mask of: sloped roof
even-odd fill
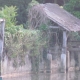
[[[48,3],[44,4],[40,4],[40,5],[45,13],[46,13],[46,16],[53,21],[62,27],[66,30],[68,31],[72,31],[77,32],[75,31],[80,31],[80,19],[79,19],[75,17],[71,14],[62,8],[60,8],[60,6],[56,4]]]

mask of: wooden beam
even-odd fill
[[[60,28],[58,27],[60,26],[49,26],[49,28],[56,29]]]
[[[80,51],[80,48],[68,48],[69,51],[74,51],[72,52],[76,51]]]
[[[78,62],[79,66],[79,71],[80,69],[80,53],[78,51],[78,60],[79,64]]]
[[[2,55],[3,51],[4,38],[4,31],[5,21],[4,21],[0,23],[0,37],[1,35],[0,40],[0,57]]]
[[[2,73],[2,68],[1,70],[2,66],[2,58],[3,52],[4,40],[4,30],[5,24],[5,20],[3,20],[0,24],[0,33],[1,37],[0,42],[0,77]]]

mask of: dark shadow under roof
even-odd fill
[[[80,19],[79,19],[75,17],[71,14],[62,8],[60,8],[60,6],[56,4],[48,3],[46,4],[40,4],[40,5],[45,13],[46,13],[46,15],[49,19],[53,21],[62,27],[66,30],[68,31],[72,31],[77,32],[75,31],[80,31]]]

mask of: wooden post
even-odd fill
[[[67,51],[66,58],[66,65],[67,71],[69,71],[70,63],[70,53],[71,52]]]
[[[70,80],[70,72],[66,73],[66,79],[64,80]]]
[[[3,21],[5,20],[1,21],[0,26],[0,74],[1,76],[2,68],[1,70],[2,62],[2,55],[3,51],[4,39],[4,31],[5,21]]]
[[[65,73],[66,69],[66,54],[67,42],[67,36],[66,31],[63,31],[63,45],[61,57],[62,68],[64,71]]]
[[[52,72],[51,69],[52,57],[51,51],[49,51],[49,53],[47,55],[47,72]]]
[[[79,64],[78,62],[79,66],[79,71],[80,69],[80,53],[78,51],[78,60]]]
[[[74,67],[75,65],[74,53],[75,52],[71,52],[71,67]]]
[[[4,38],[4,30],[5,22],[3,20],[0,24],[0,56],[2,56],[3,50]]]

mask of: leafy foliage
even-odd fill
[[[4,7],[5,5],[9,7],[12,6],[17,6],[18,10],[17,9],[18,16],[16,16],[18,23],[18,24],[22,24],[26,23],[27,19],[27,15],[26,10],[29,2],[31,2],[31,0],[0,0],[0,7]]]
[[[19,61],[20,65],[24,65],[25,64],[24,62],[24,58],[26,54],[28,54],[33,57],[39,55],[40,54],[40,50],[42,47],[43,46],[48,42],[46,41],[45,40],[45,39],[41,37],[42,35],[40,31],[38,30],[28,30],[22,29],[16,32],[16,33],[12,35],[10,34],[6,34],[5,39],[5,46],[7,50],[7,54],[8,58],[13,60],[16,61],[14,60],[18,61],[16,60],[18,56],[19,59],[20,57],[20,63]],[[23,63],[24,63],[24,64],[20,64]]]
[[[15,17],[17,16],[17,11],[16,13],[17,9],[16,6],[9,6],[11,7],[6,6],[5,7],[1,9],[0,14],[0,16],[1,18],[5,18],[6,22],[6,27],[9,27],[11,25],[15,25],[17,22]]]
[[[16,25],[17,21],[16,20],[17,12],[16,12],[17,10],[16,6],[9,6],[11,7],[6,6],[0,10],[0,18],[4,18],[6,20],[6,24],[5,31],[12,33],[11,34],[15,33],[17,29]]]
[[[69,3],[68,3],[64,5],[64,9],[65,9],[71,13],[75,16],[79,18],[80,18],[80,0],[70,0]]]
[[[32,0],[29,4],[28,6],[31,7],[37,4],[39,4],[39,2],[35,0]]]

